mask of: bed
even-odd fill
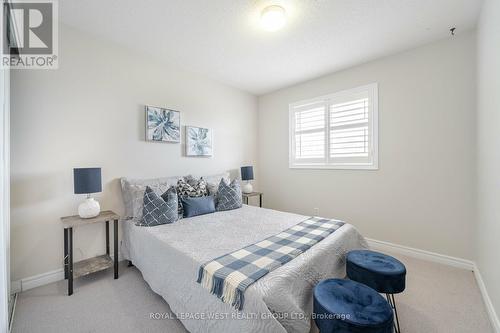
[[[270,272],[247,289],[245,293],[245,304],[242,311],[235,310],[231,305],[224,303],[196,282],[200,265],[212,259],[257,242],[280,232],[305,220],[307,216],[244,205],[239,209],[186,218],[172,224],[153,227],[138,227],[134,218],[123,222],[123,237],[122,252],[124,257],[132,262],[142,273],[143,277],[153,290],[164,298],[176,316],[190,332],[309,332],[311,328],[310,315],[312,311],[312,289],[321,279],[345,276],[345,255],[348,250],[367,247],[366,241],[352,225],[346,224],[302,254],[286,264]]]

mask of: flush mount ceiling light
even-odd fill
[[[263,28],[268,31],[276,31],[280,29],[285,26],[286,20],[286,13],[284,8],[280,6],[276,5],[272,5],[263,9],[260,19],[260,23]]]

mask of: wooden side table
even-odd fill
[[[263,193],[261,192],[253,192],[249,193],[242,193],[243,201],[246,205],[247,204],[249,203],[249,199],[250,197],[259,196],[259,207],[262,207],[262,201]]]
[[[68,281],[68,296],[73,294],[73,279],[106,269],[114,265],[114,279],[118,279],[118,227],[119,215],[111,211],[103,211],[97,217],[86,219],[81,218],[77,215],[73,216],[62,217],[61,221],[64,227],[64,273],[65,277]],[[97,223],[102,223],[105,222],[106,238],[106,254],[73,263],[73,227]],[[114,220],[114,260],[110,258],[109,235],[109,222]]]

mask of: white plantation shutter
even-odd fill
[[[330,159],[335,160],[346,161],[349,157],[352,161],[355,157],[359,161],[370,156],[370,138],[369,134],[370,128],[369,124],[370,120],[369,113],[369,102],[368,97],[339,104],[332,104],[329,106],[330,128],[329,126],[330,134],[329,149]]]
[[[294,138],[293,137],[295,159],[304,163],[315,163],[324,161],[326,156],[325,149],[326,125],[327,121],[326,116],[326,109],[324,103],[311,103],[313,104],[299,105],[294,108],[294,117],[293,121],[295,125]]]
[[[377,85],[373,84],[358,88],[290,105],[290,167],[315,168],[348,168],[377,169]]]

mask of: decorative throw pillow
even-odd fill
[[[207,183],[207,189],[209,193],[209,195],[211,195],[215,197],[218,189],[219,184],[221,180],[221,179],[225,179],[227,184],[231,182],[229,181],[231,181],[229,172],[225,172],[225,173],[213,175],[209,175],[203,176],[203,178]]]
[[[242,197],[241,188],[238,180],[235,179],[228,185],[224,179],[222,179],[219,185],[217,193],[217,211],[223,211],[236,209],[242,207]]]
[[[154,226],[172,223],[178,220],[178,199],[175,187],[169,188],[161,197],[153,191],[151,187],[147,186],[144,195],[144,203],[142,219],[140,221],[137,225],[142,226]]]
[[[141,221],[143,210],[143,200],[146,187],[148,186],[157,193],[163,193],[168,190],[171,186],[175,186],[180,177],[163,177],[165,178],[145,179],[135,179],[121,178],[122,194],[125,206],[125,214],[124,218],[128,219],[132,218]]]
[[[191,175],[188,175],[183,177],[186,182],[190,185],[192,186],[196,186],[198,183],[199,179],[202,179],[204,177],[201,177],[198,179]]]
[[[183,210],[183,217],[187,218],[199,215],[207,214],[215,212],[215,207],[214,198],[211,196],[206,196],[202,197],[185,197],[181,198]]]
[[[216,197],[218,188],[218,184],[220,183],[207,183],[207,190],[209,195],[214,196],[215,199]]]
[[[196,181],[191,180],[191,184],[184,178],[180,178],[177,183],[177,193],[179,198],[188,197],[202,197],[208,195],[207,185],[203,178]],[[178,210],[179,216],[183,216],[182,201],[183,200],[179,200],[178,205]]]

